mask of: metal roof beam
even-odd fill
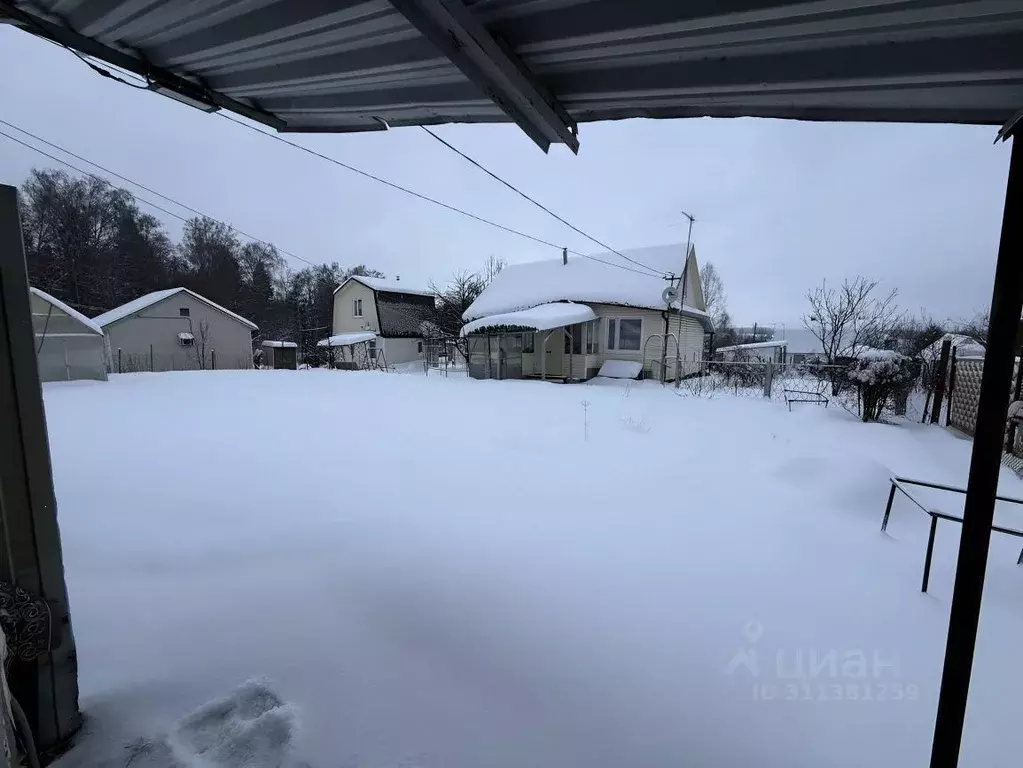
[[[37,35],[158,83],[165,88],[183,94],[193,94],[201,88],[203,99],[220,108],[228,110],[278,130],[283,130],[286,126],[284,121],[262,110],[236,100],[196,82],[181,77],[134,55],[123,52],[80,34],[66,26],[24,11],[5,0],[0,0],[0,23],[6,17],[22,28]]]
[[[542,86],[513,52],[493,38],[460,0],[390,0],[391,4],[428,39],[470,80],[474,83],[546,153],[552,141],[564,143],[575,153],[579,150],[576,123],[548,90]]]

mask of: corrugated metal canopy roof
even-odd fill
[[[632,117],[753,116],[808,119],[1002,124],[1023,106],[1023,4],[1017,0],[800,0],[784,3],[756,0],[628,0],[189,0],[0,0],[0,10],[29,30],[153,78],[179,91],[289,131],[360,131],[403,125],[514,120],[543,147],[558,140],[576,149],[575,122]]]

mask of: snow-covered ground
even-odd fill
[[[158,765],[210,743],[211,718],[268,747],[270,758],[222,763],[268,766],[294,731],[294,757],[318,768],[489,768],[903,766],[927,764],[959,532],[954,524],[940,525],[929,594],[919,593],[928,519],[900,496],[886,535],[878,532],[891,471],[949,483],[966,483],[970,444],[937,427],[864,425],[842,410],[740,399],[681,397],[655,386],[575,386],[370,373],[261,371],[115,375],[110,382],[47,385],[45,395],[87,733],[60,765]],[[1020,541],[994,536],[962,765],[979,768],[1015,764],[1023,747],[1018,719],[1023,677],[1023,570],[1015,566]],[[181,717],[253,677],[265,677],[280,700],[256,684],[181,721]],[[1023,497],[1023,484],[1005,471],[1002,492]],[[928,499],[955,512],[961,500]]]

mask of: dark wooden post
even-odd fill
[[[935,424],[940,424],[941,405],[945,389],[946,378],[948,362],[951,348],[951,340],[945,339],[942,344],[938,367],[935,373],[935,379],[934,396],[932,402],[932,406],[930,423]]]
[[[66,590],[46,424],[36,358],[27,276],[17,203],[17,189],[0,184],[0,426],[0,579],[16,584],[49,605],[54,637],[52,650],[35,660],[11,664],[8,680],[12,693],[24,709],[40,752],[59,748],[82,724],[78,706],[77,663]]]
[[[1013,141],[991,306],[985,360],[981,383],[977,423],[974,437],[948,632],[931,755],[930,768],[952,768],[958,764],[974,656],[997,489],[1017,335],[1023,302],[1023,143],[1018,136]]]

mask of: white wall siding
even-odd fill
[[[394,365],[423,360],[422,339],[406,338],[378,338],[378,346],[382,349],[387,365]]]
[[[375,293],[370,289],[357,281],[350,281],[334,295],[332,325],[334,335],[344,333],[372,330],[379,332],[380,327],[376,309]],[[353,303],[355,299],[362,299],[362,317],[355,317],[353,310]]]
[[[599,304],[590,304],[601,319],[600,353],[588,356],[587,368],[598,368],[607,359],[636,361],[644,364],[644,377],[660,377],[662,337],[664,330],[664,320],[660,311]],[[688,362],[683,367],[683,375],[695,371],[697,367],[694,361],[701,359],[703,352],[704,331],[702,325],[693,318],[674,315],[670,318],[668,332],[679,338],[681,357]],[[608,317],[637,317],[642,319],[641,349],[637,351],[607,350]],[[675,342],[669,339],[667,350],[667,377],[673,380],[675,373]]]

